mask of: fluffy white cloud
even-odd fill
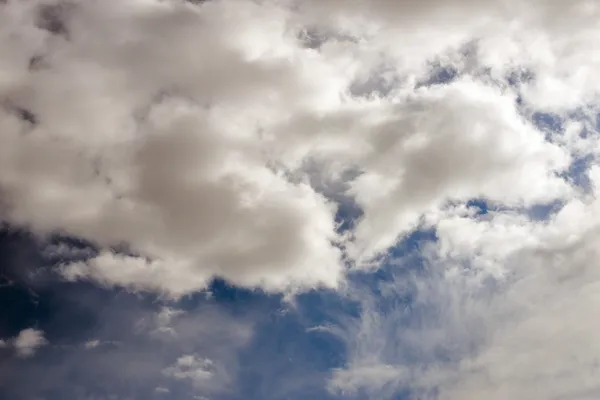
[[[365,244],[367,252],[383,251],[394,244],[399,233],[404,233],[417,226],[422,215],[432,209],[437,209],[449,200],[464,200],[479,197],[511,206],[543,203],[568,196],[571,188],[555,174],[569,165],[569,156],[563,149],[544,141],[542,134],[529,125],[515,110],[514,100],[491,89],[466,81],[436,89],[423,91],[397,107],[392,119],[383,126],[373,141],[375,149],[369,156],[361,175],[353,182],[351,191],[366,214],[356,231],[357,242]]]
[[[88,239],[103,247],[125,244],[145,259],[104,252],[87,263],[77,263],[64,267],[68,278],[90,277],[106,284],[157,291],[176,296],[202,288],[216,275],[241,285],[276,290],[338,285],[342,270],[334,220],[335,207],[303,182],[291,182],[277,168],[260,139],[260,121],[270,121],[272,112],[293,112],[295,107],[318,109],[332,92],[326,70],[318,73],[325,81],[309,80],[302,68],[288,62],[299,51],[277,18],[263,29],[276,29],[281,37],[256,28],[259,20],[273,20],[278,11],[245,2],[208,4],[201,7],[175,2],[75,2],[68,13],[68,39],[34,27],[38,7],[14,2],[5,5],[8,15],[23,17],[23,22],[8,29],[1,43],[3,53],[19,53],[21,65],[13,57],[0,93],[9,105],[2,110],[2,138],[0,156],[3,215],[13,223],[29,226],[38,232],[60,231]],[[33,33],[40,41],[35,49],[24,47],[9,38]],[[38,55],[44,66],[27,72],[27,60]],[[36,117],[34,123],[19,118],[26,110]],[[300,61],[308,66],[320,64],[308,57]]]
[[[538,107],[558,110],[580,106],[594,100],[598,90],[597,77],[598,53],[594,43],[600,33],[596,23],[600,8],[594,0],[557,1],[531,0],[525,2],[516,0],[496,0],[483,2],[467,0],[398,1],[394,2],[383,0],[370,1],[364,0],[354,1],[350,4],[341,0],[315,1],[300,2],[304,22],[326,31],[340,30],[364,44],[362,49],[373,57],[378,53],[385,53],[384,60],[396,68],[396,74],[409,85],[427,70],[427,61],[433,61],[452,66],[460,70],[477,74],[485,70],[499,80],[515,70],[525,69],[536,79],[524,84],[523,96]]]
[[[37,349],[47,344],[49,342],[44,338],[44,334],[42,331],[31,328],[28,328],[23,330],[12,340],[12,344],[15,350],[20,357],[29,357],[34,355]]]

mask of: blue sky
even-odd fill
[[[597,342],[600,283],[600,177],[598,7],[594,0],[568,2],[433,0],[429,2],[240,0],[70,0],[0,1],[0,379],[0,398],[19,400],[242,400],[350,399],[371,400],[586,400],[600,397],[600,347]]]

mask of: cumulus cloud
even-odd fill
[[[65,274],[70,278],[87,277],[112,285],[159,291],[176,296],[204,287],[213,276],[221,276],[238,284],[276,290],[300,287],[335,286],[341,277],[341,265],[334,220],[335,207],[305,183],[288,181],[261,146],[260,125],[282,103],[290,113],[296,107],[317,107],[322,94],[328,94],[328,83],[317,86],[287,60],[298,50],[278,22],[273,26],[283,37],[273,40],[257,27],[257,20],[272,18],[272,11],[247,2],[213,4],[199,7],[177,2],[73,3],[69,13],[68,39],[35,27],[34,18],[41,5],[4,4],[6,18],[22,19],[20,24],[10,24],[2,43],[4,54],[16,53],[7,66],[7,78],[0,90],[8,105],[3,109],[2,170],[1,184],[5,218],[41,233],[59,231],[85,238],[104,248],[124,243],[143,258],[103,252],[88,263],[67,265]],[[9,33],[19,36],[31,34],[37,42],[30,48],[11,41]],[[37,55],[45,60],[45,68],[27,71],[28,59]],[[15,107],[36,116],[35,124],[25,120]],[[210,43],[196,40],[200,37],[211,37]]]
[[[357,241],[365,244],[367,252],[382,251],[394,244],[399,235],[417,227],[421,216],[431,209],[437,209],[445,202],[479,197],[511,206],[544,203],[568,196],[571,188],[555,174],[569,165],[569,155],[559,147],[546,142],[541,135],[516,112],[513,99],[471,82],[458,82],[442,88],[424,91],[399,107],[391,122],[385,125],[375,143],[378,147],[369,157],[363,174],[353,182],[351,190],[366,215],[356,230]]]
[[[9,55],[0,91],[4,100],[1,185],[4,218],[43,233],[60,231],[89,240],[106,249],[89,260],[63,266],[67,279],[91,279],[103,283],[178,296],[204,287],[216,275],[238,284],[275,291],[322,286],[335,287],[343,277],[342,249],[347,248],[351,262],[363,263],[383,252],[401,235],[417,226],[420,216],[448,201],[484,195],[494,201],[529,204],[567,196],[570,188],[555,175],[569,165],[569,153],[548,141],[515,108],[516,93],[494,70],[513,67],[481,54],[481,42],[498,36],[490,27],[514,19],[517,32],[509,38],[522,42],[521,22],[535,20],[549,39],[559,35],[542,22],[558,11],[548,6],[537,12],[524,6],[518,16],[498,2],[477,6],[481,13],[465,12],[468,2],[414,4],[410,2],[343,5],[335,0],[294,6],[283,1],[254,2],[102,2],[74,1],[67,4],[37,1],[25,5],[12,1],[3,6],[6,23],[0,51]],[[349,192],[365,213],[349,243],[336,232],[336,206],[311,185],[303,166],[315,158],[326,176],[356,170]],[[451,65],[472,56],[474,65],[462,71],[468,77],[445,87],[414,89],[436,54],[449,51]],[[386,99],[353,95],[356,84],[382,69],[394,77]],[[401,58],[420,65],[417,70],[399,59],[398,51],[387,52],[389,60],[374,57],[397,39],[407,43]],[[321,46],[305,46],[305,36],[325,25]],[[431,18],[445,21],[421,35],[414,27]],[[537,79],[551,79],[521,59],[509,60],[532,70]],[[124,244],[139,256],[112,253],[109,248]],[[400,29],[391,25],[390,15],[401,16],[407,27]],[[476,40],[478,54],[465,54],[460,48]],[[565,16],[576,12],[574,6],[564,7]]]
[[[23,330],[13,339],[12,344],[15,350],[20,357],[29,357],[34,355],[37,349],[47,344],[48,342],[45,338],[43,332],[32,328],[28,328]]]
[[[340,30],[362,41],[364,51],[374,59],[377,52],[385,54],[384,60],[397,67],[397,74],[410,83],[428,68],[426,61],[436,60],[459,70],[477,74],[483,69],[488,71],[492,77],[501,79],[508,73],[524,68],[536,79],[524,85],[523,96],[538,108],[558,110],[576,107],[595,100],[599,87],[594,82],[597,59],[593,43],[599,33],[595,22],[600,11],[595,1],[579,0],[570,2],[535,0],[524,2],[514,0],[481,2],[465,0],[447,1],[355,1],[350,5],[340,0],[301,2],[304,21],[327,31]]]

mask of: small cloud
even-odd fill
[[[99,340],[90,340],[84,344],[84,347],[87,349],[92,349],[97,347],[101,344]]]
[[[8,345],[5,340],[0,339],[0,348],[4,348],[8,346]]]
[[[156,321],[159,326],[166,326],[170,324],[173,318],[178,316],[184,313],[184,311],[167,307],[163,307],[159,313],[157,313],[156,317]]]
[[[44,334],[42,331],[31,328],[23,329],[14,340],[13,345],[17,353],[21,357],[29,357],[33,355],[37,349],[43,346],[49,342],[44,338]]]
[[[163,387],[156,387],[155,390],[156,393],[168,393],[171,391],[167,388]]]
[[[197,355],[185,355],[178,358],[175,364],[163,370],[163,374],[178,380],[184,380],[189,379],[195,384],[200,384],[205,382],[213,376],[213,363],[210,359],[198,357]]]
[[[173,320],[184,313],[184,311],[168,307],[164,307],[155,315],[154,320],[156,327],[151,333],[155,335],[160,335],[168,337],[173,337],[177,336],[177,331],[171,326],[170,326]]]

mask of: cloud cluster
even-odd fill
[[[88,239],[105,250],[89,261],[65,265],[63,272],[68,279],[92,279],[102,283],[178,296],[202,288],[216,275],[240,285],[275,291],[338,285],[344,274],[344,260],[361,265],[385,252],[403,234],[417,227],[423,214],[451,202],[481,196],[500,203],[527,205],[565,198],[572,190],[557,174],[569,167],[570,151],[548,141],[515,106],[516,93],[524,99],[547,74],[538,58],[531,61],[506,58],[535,76],[530,85],[524,79],[511,86],[505,77],[514,67],[486,56],[486,42],[498,36],[490,27],[513,18],[516,31],[507,37],[522,42],[522,22],[533,20],[550,41],[561,32],[549,31],[545,21],[558,11],[574,16],[577,7],[528,9],[516,16],[503,4],[491,2],[476,13],[465,11],[470,2],[373,4],[357,2],[347,7],[336,1],[309,2],[296,6],[283,1],[248,2],[235,0],[197,3],[170,1],[89,2],[7,2],[3,7],[3,30],[0,46],[3,56],[1,167],[2,218],[42,233],[58,231]],[[305,166],[316,161],[319,175],[334,179],[354,170],[346,190],[364,213],[351,234],[340,237],[335,219],[337,205],[314,182]],[[462,78],[446,86],[422,86],[434,62],[461,69]],[[422,32],[415,27],[431,18],[445,22]],[[132,252],[118,255],[109,249],[125,244]],[[432,48],[424,43],[439,37],[448,39]],[[404,29],[392,24],[394,15],[406,22]],[[388,47],[399,40],[406,44],[401,51]],[[476,42],[473,52],[463,47]]]
[[[215,278],[269,292],[295,292],[322,287],[351,289],[347,296],[362,305],[361,315],[329,328],[348,345],[348,363],[330,377],[331,393],[387,398],[408,387],[416,396],[446,399],[495,398],[559,399],[597,397],[595,322],[598,256],[595,246],[600,230],[597,105],[600,77],[598,5],[592,0],[397,1],[375,0],[216,0],[210,1],[150,0],[0,1],[0,219],[44,236],[60,233],[91,242],[97,251],[49,247],[63,261],[57,270],[66,281],[89,280],[104,286],[159,293],[175,298],[204,289]],[[209,356],[188,348],[170,357],[160,376],[197,386],[227,385],[232,375]],[[353,281],[341,286],[349,272],[386,264],[396,277],[373,288]],[[436,240],[418,249],[418,269],[412,256],[398,260],[398,243],[420,228],[435,232]],[[148,334],[158,341],[182,337],[172,324],[180,315],[165,308]],[[30,330],[12,342],[24,357],[44,342]],[[91,338],[83,346],[90,352],[112,342]]]

